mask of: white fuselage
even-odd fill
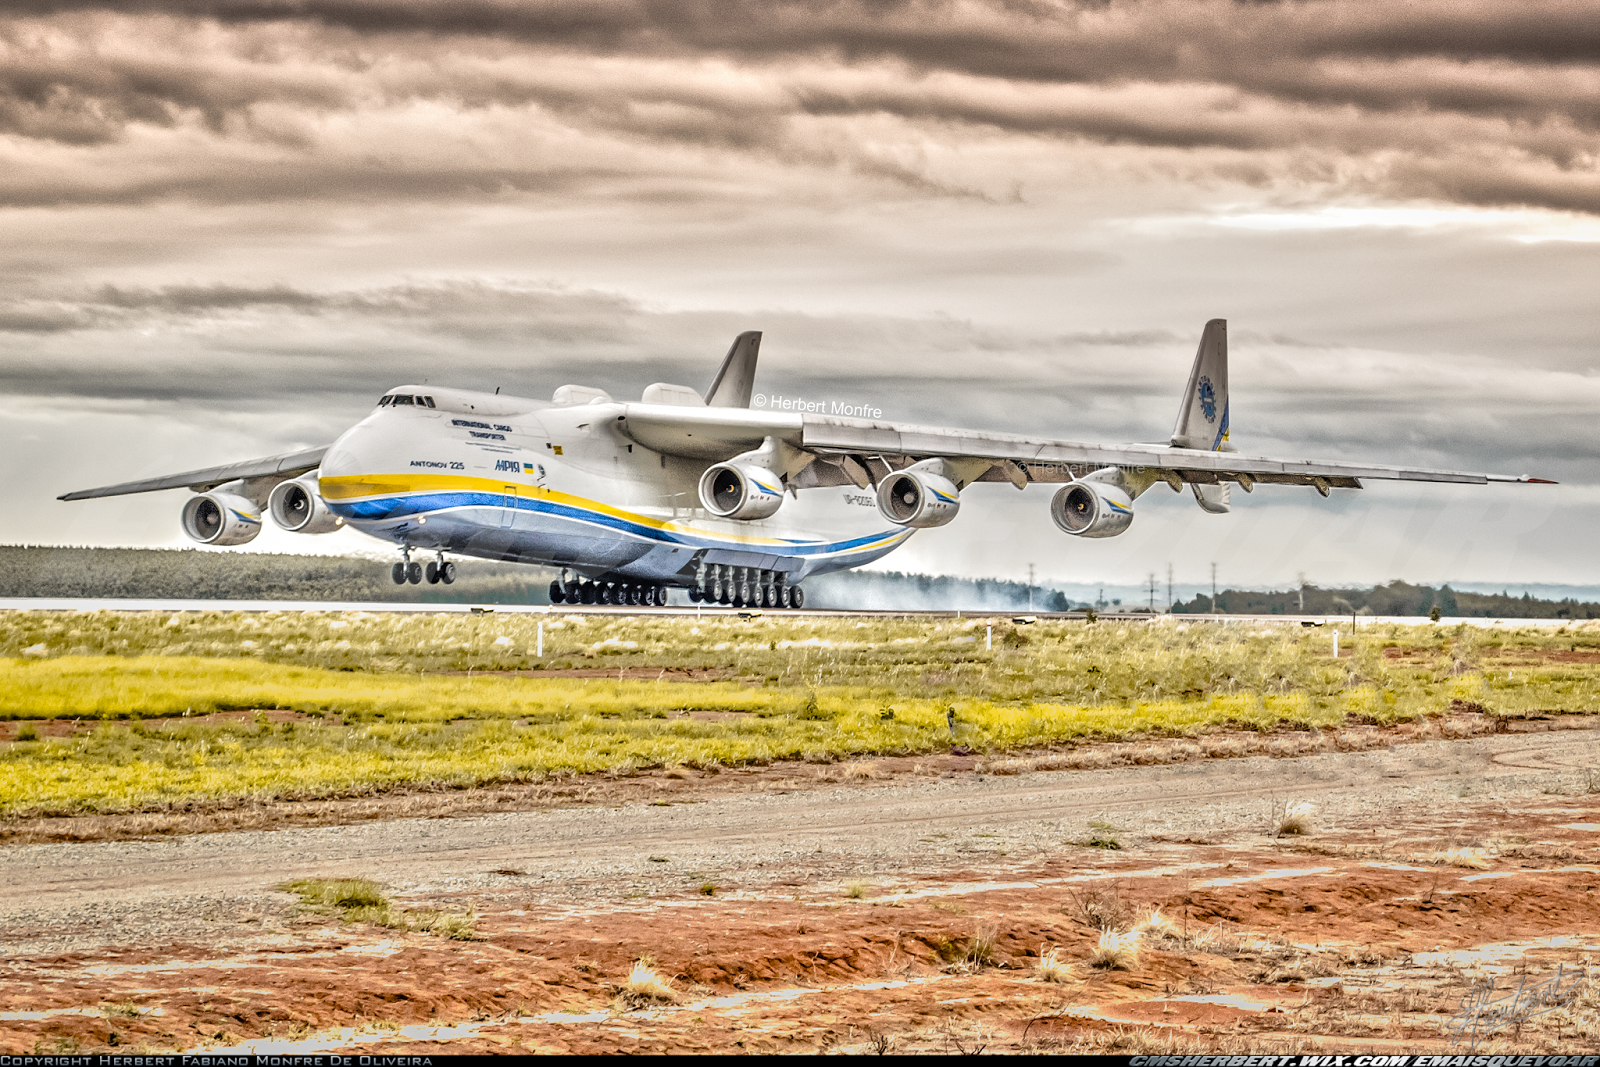
[[[772,518],[746,521],[719,518],[702,508],[698,483],[710,462],[662,454],[630,440],[615,428],[624,410],[640,408],[611,401],[566,406],[522,398],[412,385],[403,389],[429,398],[434,405],[381,406],[330,445],[320,467],[319,488],[324,501],[349,525],[369,535],[415,549],[570,568],[586,576],[692,586],[699,568],[722,565],[780,572],[793,585],[810,575],[853,567],[881,558],[913,533],[882,518],[871,489],[821,487],[790,494]]]

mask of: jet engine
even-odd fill
[[[1052,499],[1051,512],[1054,522],[1062,531],[1075,536],[1098,538],[1115,536],[1127,530],[1133,519],[1132,498],[1124,489],[1111,484],[1093,481],[1077,481],[1061,488]]]
[[[329,509],[319,495],[316,475],[312,474],[282,482],[274,487],[268,498],[268,509],[275,523],[286,531],[308,534],[321,534],[336,531],[342,524],[342,520]]]
[[[261,507],[248,498],[230,493],[212,492],[190,498],[182,509],[182,523],[184,531],[190,538],[203,544],[230,546],[244,544],[254,539],[261,530]]]
[[[783,484],[778,475],[763,467],[735,460],[711,466],[705,471],[699,482],[699,496],[704,507],[717,517],[749,520],[767,518],[777,511],[783,500]]]
[[[879,512],[894,524],[915,528],[929,528],[945,525],[956,517],[960,506],[958,487],[949,478],[919,465],[892,473],[880,481],[877,495]]]

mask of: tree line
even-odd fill
[[[1454,590],[1447,584],[1437,588],[1397,580],[1367,588],[1322,588],[1311,584],[1285,591],[1225,590],[1215,596],[1215,612],[1224,614],[1307,615],[1430,616],[1436,608],[1442,617],[1498,617],[1502,618],[1585,619],[1600,618],[1600,603],[1581,602],[1570,598],[1557,601],[1535,599],[1525,593],[1519,597],[1508,593],[1486,594]],[[1213,613],[1213,599],[1202,593],[1190,601],[1173,603],[1172,613],[1205,614]]]
[[[389,563],[352,557],[174,549],[0,546],[0,598],[74,598],[508,604],[549,604],[548,585],[559,572],[537,566],[474,560],[457,560],[457,580],[451,585],[393,585]],[[804,582],[808,605],[819,608],[1066,611],[1072,606],[1062,592],[1017,582],[902,573],[856,571],[819,576]]]

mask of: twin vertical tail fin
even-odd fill
[[[1229,396],[1226,319],[1212,319],[1205,325],[1188,383],[1179,411],[1170,442],[1173,447],[1214,451],[1235,451],[1229,440]],[[1203,510],[1214,513],[1228,513],[1231,486],[1225,483],[1213,484],[1190,483],[1196,499]]]
[[[758,331],[747,331],[737,336],[730,348],[720,369],[705,397],[705,404],[710,407],[748,408],[752,397],[757,358],[762,334]]]

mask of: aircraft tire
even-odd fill
[[[395,585],[404,585],[406,581],[406,564],[403,562],[396,562],[391,569],[391,577]]]
[[[701,600],[701,595],[700,590],[696,587],[690,587],[688,590],[688,597],[692,603],[699,603]]]
[[[581,603],[582,594],[581,589],[582,583],[578,581],[575,580],[567,582],[565,589],[565,598],[567,603],[576,604]]]
[[[788,607],[792,609],[799,609],[803,607],[804,601],[804,595],[802,590],[798,586],[788,587],[787,593]]]
[[[623,587],[623,603],[629,606],[639,606],[642,601],[642,589],[639,585],[629,584]]]
[[[584,581],[581,585],[579,601],[583,604],[588,605],[596,604],[597,594],[596,584],[591,581]]]
[[[653,600],[656,607],[667,607],[669,598],[667,588],[663,586],[655,587]]]
[[[723,605],[727,605],[731,603],[733,598],[731,586],[731,582],[719,580],[717,584],[717,591],[716,602]]]
[[[457,568],[455,563],[451,561],[446,561],[440,565],[439,572],[441,582],[445,584],[451,584],[455,581]]]
[[[552,604],[561,604],[565,599],[565,593],[562,584],[558,581],[551,581],[549,591],[549,598]]]
[[[422,583],[423,578],[423,568],[421,564],[416,562],[412,562],[406,565],[406,577],[409,582],[414,585]]]
[[[431,585],[439,583],[440,578],[438,566],[436,562],[430,561],[425,565],[424,574],[427,583]]]

